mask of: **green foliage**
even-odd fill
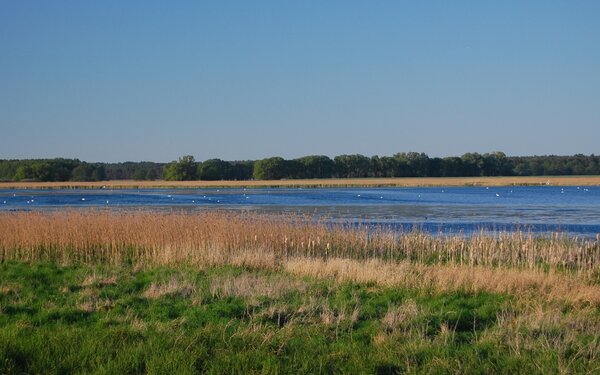
[[[93,164],[83,163],[74,168],[71,173],[71,181],[97,181],[104,180],[106,177],[104,166],[100,164]]]
[[[163,170],[166,164],[162,163],[158,163],[142,161],[143,162],[105,163],[106,178],[109,180],[121,180],[125,179],[144,180],[153,180],[162,178]]]
[[[253,161],[235,161],[231,163],[232,176],[234,180],[248,180],[252,179],[253,175],[254,166],[255,162]]]
[[[503,152],[481,153],[466,153],[460,157],[431,158],[424,153],[408,152],[388,156],[340,155],[332,159],[322,155],[313,155],[291,160],[275,157],[256,161],[225,161],[218,159],[210,159],[202,163],[195,162],[193,156],[184,156],[169,164],[148,162],[102,163],[88,163],[73,159],[0,160],[0,181],[90,181],[132,179],[139,180],[151,180],[163,178],[170,180],[231,180],[268,179],[319,178],[339,177],[344,178],[369,177],[438,177],[500,176],[579,175],[600,175],[600,157],[596,155],[508,157]]]
[[[478,153],[466,153],[461,157],[462,167],[459,171],[466,176],[482,176],[483,170],[485,163],[484,159],[482,155]]]
[[[190,155],[180,157],[178,161],[174,161],[165,167],[164,176],[165,180],[178,181],[195,180],[197,176],[197,164],[195,161],[194,157]]]
[[[105,169],[104,164],[98,163],[88,163],[82,162],[76,159],[62,159],[57,159],[17,160],[0,160],[0,180],[11,181],[9,180],[20,181],[26,180],[37,181],[65,181],[69,180],[84,181],[97,181],[106,179]]]
[[[26,180],[33,179],[33,169],[30,165],[26,164],[22,164],[24,165],[19,165],[16,170],[15,174],[13,178],[16,181],[21,181]]]
[[[284,178],[288,176],[288,164],[283,158],[279,157],[273,157],[264,159],[255,162],[254,166],[253,177],[260,180],[278,180]]]
[[[334,176],[335,172],[335,162],[326,156],[320,155],[314,155],[310,156],[306,156],[295,160],[299,163],[299,171],[297,174],[298,178],[330,178]]]
[[[573,156],[544,156],[522,157],[514,157],[508,158],[512,165],[514,173],[521,176],[536,175],[600,175],[600,156],[596,156],[592,155],[588,156],[578,154]]]
[[[199,167],[199,180],[219,180],[232,179],[232,167],[231,163],[217,159],[210,159],[203,162]]]
[[[401,176],[412,177],[426,177],[430,175],[429,170],[429,157],[424,153],[411,152],[407,153],[398,153],[393,156],[398,162],[401,171],[400,174]]]
[[[337,177],[345,177],[352,178],[369,177],[370,160],[365,156],[358,154],[352,155],[341,155],[334,158],[335,165],[337,172]]]
[[[558,310],[551,308],[552,319],[545,323],[524,319],[519,327],[498,323],[507,317],[521,313],[515,300],[505,295],[466,292],[444,293],[358,283],[345,283],[298,277],[266,270],[249,270],[230,266],[198,270],[193,267],[139,269],[98,265],[61,266],[51,263],[0,263],[0,374],[38,373],[51,374],[74,373],[385,373],[583,373],[599,367],[600,362],[593,350],[598,332],[577,333],[578,327],[558,323],[569,320],[569,309]],[[590,319],[598,319],[598,312],[590,311]],[[543,313],[543,309],[533,311],[533,317]]]

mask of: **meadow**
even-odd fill
[[[600,239],[578,239],[556,234],[541,238],[526,232],[479,233],[473,236],[437,236],[416,231],[400,233],[381,228],[334,225],[295,215],[266,215],[212,211],[203,213],[88,210],[73,211],[0,213],[0,373],[456,373],[594,373],[600,371]]]
[[[171,181],[159,180],[149,181],[127,180],[92,181],[82,182],[73,181],[55,182],[34,182],[30,181],[14,182],[0,182],[0,189],[67,189],[71,188],[86,189],[111,188],[115,189],[162,188],[217,188],[290,187],[402,187],[469,186],[538,186],[542,185],[565,186],[600,186],[600,176],[503,176],[501,177],[413,177],[391,178],[337,178],[315,179],[263,180],[243,180],[231,181],[227,180],[207,181],[200,180],[190,181]]]

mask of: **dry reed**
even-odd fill
[[[302,258],[287,260],[284,265],[285,270],[293,274],[333,279],[343,282],[347,281],[368,283],[372,282],[389,287],[400,286],[422,290],[433,290],[447,292],[462,290],[472,292],[508,293],[535,298],[578,304],[589,304],[600,305],[600,286],[591,285],[589,279],[576,275],[570,275],[532,270],[520,270],[479,266],[475,267],[455,265],[429,265],[400,262],[391,263],[375,259],[360,261],[349,259],[331,259],[326,261]]]
[[[600,302],[599,288],[589,283],[598,276],[600,261],[600,240],[576,240],[557,234],[544,238],[521,232],[480,233],[470,237],[458,236],[448,237],[416,232],[399,233],[385,228],[376,229],[360,226],[350,228],[316,221],[307,217],[292,215],[264,215],[213,211],[200,213],[170,212],[121,212],[97,210],[49,212],[17,212],[0,214],[0,261],[16,260],[25,261],[49,260],[67,264],[81,262],[86,263],[131,264],[140,266],[188,264],[201,267],[226,264],[257,268],[286,269],[291,272],[390,283],[424,283],[437,288],[456,287],[509,292],[524,287],[563,295],[572,294],[574,300]]]
[[[155,283],[154,281],[144,293],[144,297],[151,299],[156,299],[160,298],[164,296],[178,296],[187,297],[194,293],[195,287],[192,282],[179,280],[174,277],[166,282],[162,283]]]
[[[256,256],[260,254],[264,267],[281,259],[304,257],[315,258],[345,258],[363,260],[410,261],[418,263],[505,267],[541,270],[570,270],[580,273],[596,272],[600,264],[600,240],[575,240],[559,234],[540,239],[530,233],[518,232],[480,233],[470,237],[458,236],[436,236],[416,231],[400,233],[383,228],[375,229],[364,226],[348,227],[312,221],[307,217],[292,215],[261,215],[250,213],[214,212],[193,213],[119,212],[92,210],[88,211],[34,212],[0,213],[0,261],[13,259],[26,261],[51,260],[62,262],[100,262],[112,264],[127,262],[147,264],[212,264],[233,259],[240,263],[257,263]]]
[[[403,187],[434,186],[514,186],[537,185],[572,186],[600,186],[600,176],[500,176],[498,177],[410,177],[388,178],[343,178],[309,179],[267,180],[245,180],[229,181],[225,180],[213,181],[173,181],[157,180],[153,181],[119,180],[88,182],[67,181],[61,182],[0,182],[0,188],[7,189],[24,189],[31,188],[35,189],[86,188],[122,188],[126,189],[151,188],[190,188],[243,187],[372,187],[390,186]]]

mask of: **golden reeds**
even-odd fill
[[[143,188],[206,188],[229,187],[237,188],[246,187],[372,187],[390,186],[403,187],[436,186],[509,186],[543,185],[564,186],[600,186],[600,176],[499,176],[497,177],[410,177],[388,178],[345,178],[311,179],[268,180],[204,181],[166,181],[162,180],[148,181],[119,180],[88,182],[67,181],[61,182],[0,182],[0,188],[7,189],[25,189],[29,188],[38,189],[101,188],[130,188],[134,189]]]
[[[600,289],[592,283],[598,278],[600,263],[600,240],[577,240],[558,234],[542,238],[523,232],[478,233],[472,236],[437,236],[416,231],[402,233],[383,228],[371,228],[364,226],[347,226],[315,221],[309,217],[294,215],[270,215],[219,211],[195,212],[169,212],[84,210],[49,212],[13,212],[0,214],[0,262],[9,260],[30,261],[46,260],[64,263],[84,263],[131,264],[139,266],[187,264],[202,267],[227,264],[258,268],[284,269],[290,272],[359,281],[412,284],[443,289],[466,289],[508,292],[527,289],[550,295],[564,296],[571,294],[571,300],[600,303]]]
[[[1,213],[0,218],[0,261],[12,259],[30,261],[47,259],[62,262],[87,262],[161,264],[221,262],[216,258],[235,258],[242,262],[245,257],[251,263],[256,255],[265,256],[264,262],[275,262],[279,259],[304,257],[325,259],[334,258],[345,258],[361,260],[409,261],[417,263],[504,267],[541,270],[568,270],[580,273],[596,272],[600,264],[600,240],[577,240],[558,234],[539,239],[531,233],[517,232],[479,233],[472,236],[437,236],[416,231],[400,233],[384,228],[371,228],[360,225],[350,227],[317,222],[308,217],[293,215],[265,215],[216,211],[197,213],[172,212],[164,213],[139,211],[133,212],[120,212],[89,210],[79,211]]]

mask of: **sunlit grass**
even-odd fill
[[[580,373],[600,371],[600,297],[598,240],[578,240],[558,234],[540,239],[529,233],[480,233],[473,236],[437,236],[419,232],[400,233],[382,228],[334,225],[305,216],[223,212],[120,212],[103,210],[47,212],[7,212],[0,214],[0,373],[399,373]]]
[[[572,308],[559,303],[531,299],[515,294],[459,291],[447,292],[409,286],[388,286],[362,282],[341,281],[293,275],[286,272],[227,266],[209,267],[202,270],[192,266],[138,268],[130,265],[62,265],[44,262],[27,263],[11,261],[0,263],[0,373],[12,374],[27,373],[179,373],[523,373],[593,373],[600,368],[599,313],[592,306]]]

